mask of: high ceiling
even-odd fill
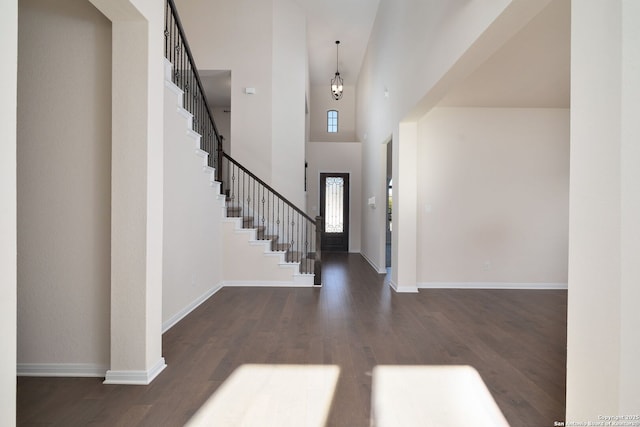
[[[465,80],[451,90],[438,105],[453,107],[511,107],[534,108],[568,108],[570,103],[570,0],[554,0]]]
[[[466,79],[452,89],[441,102],[441,106],[498,107],[548,107],[565,108],[569,106],[570,72],[570,0],[554,0],[537,16]],[[306,12],[310,77],[312,85],[328,85],[336,70],[336,40],[340,40],[339,70],[347,85],[356,84],[378,8],[379,0],[293,0]],[[202,78],[210,103],[214,106],[230,106],[229,73],[202,71]]]
[[[336,70],[336,48],[335,41],[340,39],[339,54],[339,70],[347,85],[355,85],[365,53],[378,8],[379,0],[294,0],[306,13],[309,56],[310,79],[312,85],[328,84]]]
[[[356,85],[359,72],[365,53],[377,11],[379,0],[293,0],[305,12],[307,19],[307,26],[309,65],[311,85],[328,85],[336,70],[336,48],[335,41],[340,39],[339,56],[339,71],[346,85]],[[230,74],[225,72],[201,70],[201,77],[209,103],[214,107],[228,107],[230,103]]]

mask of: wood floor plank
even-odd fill
[[[387,285],[388,278],[375,272],[359,254],[327,254],[323,260],[323,288],[223,288],[163,336],[163,353],[169,367],[149,386],[104,386],[100,379],[72,378],[18,378],[17,425],[62,426],[182,426],[238,367],[248,363],[285,364],[334,364],[341,367],[327,426],[368,426],[371,406],[372,369],[378,365],[441,365],[464,364],[476,367],[511,426],[548,426],[564,418],[565,402],[566,328],[567,291],[473,290],[422,290],[417,294],[396,294]]]

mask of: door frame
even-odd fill
[[[347,252],[349,251],[350,213],[350,172],[320,172],[319,183],[319,207],[320,214],[323,218],[323,228],[321,232],[322,244],[322,250]],[[342,241],[339,246],[327,241],[327,233],[325,233],[324,226],[326,224],[324,200],[325,198],[325,185],[324,185],[326,177],[342,177],[344,180],[345,186],[343,194],[343,214],[344,224]]]

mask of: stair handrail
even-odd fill
[[[323,221],[321,217],[313,219],[281,194],[222,150],[222,137],[219,133],[204,90],[183,26],[178,14],[174,0],[166,0],[165,13],[165,56],[173,66],[172,75],[173,82],[184,92],[183,107],[193,115],[193,128],[201,137],[201,149],[208,153],[208,165],[216,169],[216,180],[221,183],[221,191],[224,191],[223,162],[225,158],[250,177],[302,217],[315,228],[314,238],[316,242],[313,252],[315,263],[314,262],[315,285],[321,285],[321,254],[320,227]]]
[[[165,13],[165,56],[173,65],[174,69],[173,82],[185,92],[186,109],[194,116],[194,129],[202,136],[201,148],[209,154],[208,164],[217,170],[218,178],[221,173],[218,166],[221,160],[222,141],[212,113],[189,45],[174,0],[166,0]],[[186,72],[189,65],[191,73],[187,76],[182,76],[179,66],[183,66]],[[213,144],[210,140],[212,135],[214,139]],[[192,87],[195,82],[195,93]],[[187,96],[191,90],[192,96]],[[212,130],[213,135],[209,134]]]
[[[321,271],[322,257],[321,230],[323,222],[321,217],[312,218],[272,187],[226,153],[223,153],[221,191],[227,198],[227,215],[242,218],[243,228],[251,228],[256,230],[256,240],[271,240],[271,251],[285,251],[285,261],[299,264],[300,272],[304,274],[314,273],[314,285],[321,285]]]
[[[266,188],[301,215],[306,219],[315,225],[316,225],[316,221],[290,201],[280,193],[274,189],[268,184],[258,177],[245,167],[236,160],[229,155],[223,151],[223,156],[231,162],[233,163],[240,169],[254,179],[260,184]]]

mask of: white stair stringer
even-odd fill
[[[300,264],[296,262],[285,262],[285,252],[271,250],[271,240],[257,240],[257,230],[253,228],[242,228],[242,218],[228,217],[223,220],[223,233],[224,257],[223,261],[225,266],[224,277],[224,286],[278,286],[301,287],[313,287],[314,274],[303,274],[299,272]]]
[[[162,327],[165,332],[210,296],[221,288],[222,276],[221,209],[225,199],[220,194],[220,184],[215,181],[215,170],[206,166],[207,154],[199,150],[200,136],[192,130],[193,116],[183,108],[183,92],[170,81],[165,81],[164,89],[163,156],[163,201],[162,312]]]
[[[172,64],[165,58],[165,85],[169,92],[174,93],[177,99],[177,113],[185,119],[186,136],[193,141],[194,154],[202,158],[202,170],[209,175],[210,184],[214,189],[222,211],[222,220],[221,229],[223,261],[222,286],[267,286],[312,287],[314,280],[314,274],[300,274],[300,263],[286,261],[286,252],[271,250],[271,240],[258,240],[257,229],[244,229],[241,218],[227,217],[225,196],[221,194],[220,188],[221,183],[216,180],[215,169],[208,166],[208,153],[200,148],[201,136],[193,130],[193,115],[183,107],[183,91],[172,82]]]
[[[187,127],[186,136],[193,140],[194,146],[194,152],[197,156],[202,158],[202,168],[203,172],[208,173],[211,186],[217,189],[217,194],[222,201],[224,198],[220,193],[220,187],[221,183],[216,180],[216,176],[215,169],[208,165],[208,159],[209,153],[201,149],[201,135],[192,129],[193,115],[188,111],[179,105],[177,110],[179,114],[186,119],[186,129]],[[177,93],[181,105],[182,103],[182,96],[183,92],[174,84],[168,81],[173,91]]]

